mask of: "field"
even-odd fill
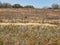
[[[53,20],[55,21],[55,20],[59,21],[60,17],[60,10],[56,9],[57,10],[51,9],[46,9],[48,10],[44,9],[32,9],[28,8],[27,10],[26,8],[20,9],[22,8],[16,9],[12,9],[14,8],[10,9],[9,8],[7,9],[2,9],[4,8],[0,9],[0,22],[5,22],[5,23],[9,22],[12,23],[10,22],[17,23],[15,22],[20,23],[31,23],[29,22],[33,23],[37,22],[38,23],[43,22],[47,22],[48,21],[49,22]]]
[[[20,9],[22,8],[16,9],[18,8],[15,9],[11,8],[13,9],[6,8],[8,9],[1,8],[0,11],[0,45],[60,45],[60,10],[55,9],[57,10],[49,9],[33,9],[27,8],[29,9],[24,8]]]

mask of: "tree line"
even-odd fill
[[[0,1],[0,8],[34,8],[34,6],[30,5],[24,6],[24,7],[19,4],[13,4],[13,5],[9,3],[1,3]]]
[[[13,4],[13,5],[9,3],[1,3],[0,1],[0,8],[36,8],[34,6],[30,5],[24,6],[19,5],[21,4]],[[58,4],[52,4],[51,7],[46,7],[48,8],[44,7],[44,9],[60,9],[60,5]]]

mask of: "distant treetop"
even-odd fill
[[[22,8],[24,7],[19,4],[15,4],[11,7],[16,8]]]
[[[34,6],[28,5],[29,6],[24,6],[24,7],[19,4],[15,4],[11,5],[10,3],[1,3],[0,1],[0,8],[34,8]]]
[[[13,5],[9,3],[1,3],[0,1],[0,8],[36,8],[34,6],[30,5],[28,5],[24,6],[24,7],[19,4],[13,4]],[[51,7],[43,7],[43,9],[60,9],[60,5],[58,4],[52,4]]]

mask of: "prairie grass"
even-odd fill
[[[60,26],[52,26],[54,27],[48,26],[44,26],[40,25],[42,26],[37,25],[37,26],[30,25],[26,26],[28,25],[24,26],[26,25],[22,26],[24,25],[17,26],[11,25],[5,26],[1,26],[0,24],[0,39],[1,37],[4,41],[4,45],[50,45],[48,44],[52,45],[56,45],[54,44],[59,45],[60,45],[59,41],[60,43],[60,40],[58,40],[60,37]],[[2,43],[1,40],[0,43]]]
[[[0,25],[0,45],[60,45],[60,10],[56,10],[58,11],[52,9],[48,10],[50,9],[25,9],[27,8],[21,9],[23,8],[19,9],[12,9],[14,8],[10,9],[8,8],[6,9],[2,8],[1,10],[0,8],[0,23],[38,23],[42,24],[40,23],[45,24],[43,23],[47,24],[58,25],[56,26],[52,26],[38,25],[18,25],[20,26],[16,25]]]

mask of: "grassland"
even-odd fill
[[[50,26],[36,25],[22,25],[18,26],[14,25],[16,26],[12,25],[8,25],[4,26],[0,25],[0,40],[1,38],[4,42],[4,45],[60,45],[60,26]]]
[[[40,9],[0,9],[0,45],[60,45],[60,10],[54,10],[50,9],[52,10]]]
[[[45,10],[47,9],[32,9],[28,8],[28,9],[25,8],[21,9],[23,8],[17,9],[12,9],[14,8],[10,9],[9,8],[7,9],[2,8],[1,10],[0,8],[0,22],[10,23],[8,22],[12,23],[10,22],[17,23],[35,23],[36,22],[37,23],[44,22],[44,23],[48,21],[48,22],[52,20],[57,21],[55,20],[59,21],[60,17],[60,10],[56,9],[57,10],[49,9]]]

